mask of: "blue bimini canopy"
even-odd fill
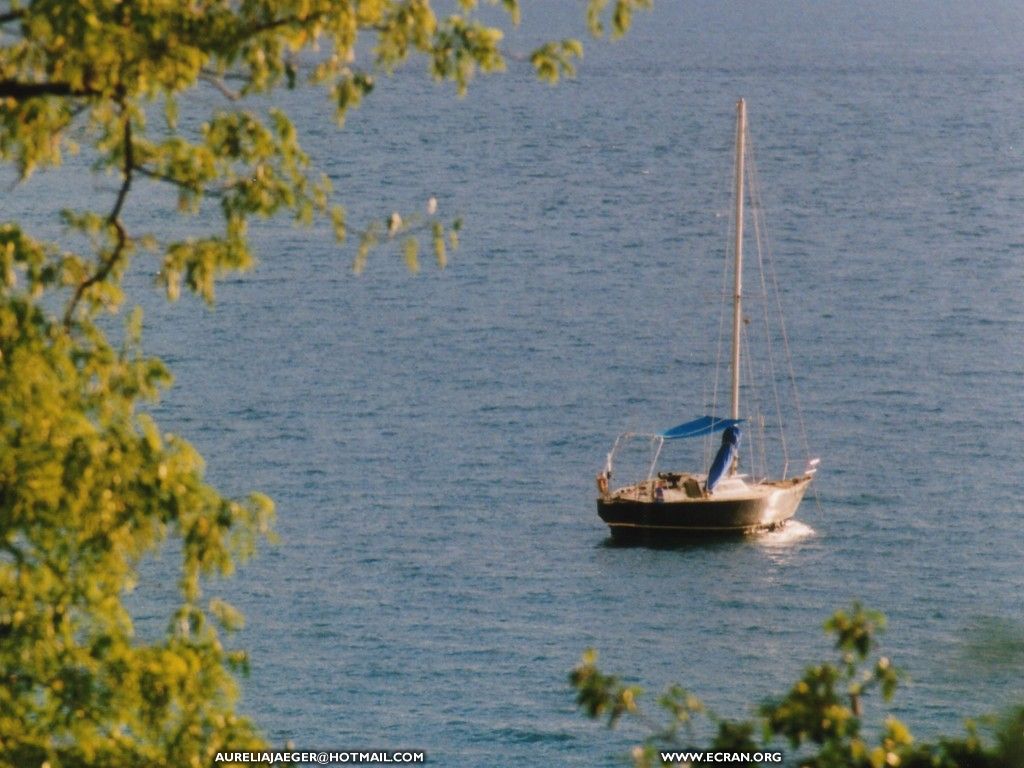
[[[741,423],[743,419],[722,419],[710,416],[702,416],[692,421],[679,425],[660,433],[660,437],[669,440],[703,436],[718,432]]]

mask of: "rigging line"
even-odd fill
[[[784,479],[787,475],[790,461],[784,423],[781,399],[778,388],[774,358],[774,346],[772,340],[772,328],[768,311],[767,288],[765,276],[765,261],[769,261],[769,268],[772,268],[766,240],[766,223],[758,173],[754,156],[752,140],[748,137],[749,157],[749,183],[761,289],[766,298],[762,303],[762,310],[766,341],[767,363],[769,370],[769,377],[774,398],[784,463],[782,475]]]
[[[701,377],[703,382],[702,389],[702,407],[706,408],[712,416],[718,416],[718,390],[724,333],[725,312],[727,289],[727,281],[730,247],[729,233],[732,229],[733,207],[726,204],[724,209],[729,212],[725,217],[724,226],[725,230],[723,240],[726,244],[725,257],[722,261],[722,275],[721,286],[717,300],[720,312],[714,375],[712,379],[712,389],[710,402],[708,398],[708,379],[706,375]],[[704,457],[704,465],[709,467],[713,448],[711,435],[706,435],[701,441]],[[723,206],[717,206],[712,210],[716,211],[714,218],[719,218]]]
[[[771,381],[773,374],[765,355],[761,354],[756,359],[752,358],[752,362],[758,363],[758,396],[759,408],[757,416],[757,424],[760,440],[759,445],[762,455],[763,477],[768,477],[771,473],[769,458],[772,453],[768,450],[769,434],[769,394],[766,388],[761,383],[768,379],[772,388],[775,383]],[[757,332],[757,328],[751,322],[750,331],[752,337]],[[775,441],[774,435],[770,438]]]
[[[772,270],[770,275],[776,303],[779,313],[779,325],[782,337],[788,374],[802,441],[806,458],[810,458],[811,454],[803,412],[797,387],[792,355],[784,318],[781,314],[782,310],[781,291],[779,287],[776,273]]]
[[[763,209],[757,183],[754,149],[748,125],[746,140],[748,168],[747,175],[751,213],[757,242],[759,271],[762,285],[759,293],[746,292],[748,308],[755,298],[759,298],[765,319],[764,329],[767,357],[761,356],[755,362],[754,357],[755,344],[746,342],[752,379],[759,382],[765,378],[769,380],[775,400],[777,413],[781,416],[771,344],[771,329],[764,309],[766,305],[763,278],[762,245],[760,238],[760,230],[763,224]],[[757,448],[760,452],[761,472],[762,479],[769,476],[766,423],[767,404],[764,389],[760,386],[753,386],[758,405],[756,416],[752,421],[756,424]],[[754,336],[756,325],[745,325],[746,336]],[[756,379],[754,373],[754,362],[759,364]],[[785,443],[783,443],[784,457],[787,456]]]
[[[762,226],[765,245],[765,250],[768,256],[767,262],[769,266],[768,273],[779,320],[779,328],[782,338],[788,375],[795,409],[806,459],[811,457],[805,421],[796,384],[791,347],[788,337],[782,306],[781,291],[771,255],[772,248],[770,234],[766,226]]]
[[[723,344],[727,313],[726,309],[728,302],[724,297],[732,295],[728,292],[728,282],[729,266],[732,255],[732,248],[730,234],[734,226],[734,215],[730,208],[730,213],[726,218],[724,239],[726,244],[725,257],[722,262],[721,290],[719,304],[720,313],[715,368],[711,404],[711,415],[717,417],[719,413],[718,408],[718,395],[723,349]],[[703,441],[705,466],[709,466],[713,449],[712,438],[708,434]]]
[[[765,390],[762,384],[767,375],[764,356],[757,351],[762,347],[758,326],[751,323],[746,315],[742,323],[742,342],[748,353],[742,358],[745,400],[749,403],[748,418],[752,449],[756,449],[764,472],[769,471],[766,451],[767,436],[764,427],[767,402]]]
[[[760,472],[761,477],[766,476],[767,464],[765,448],[765,437],[761,415],[763,411],[763,400],[761,391],[757,384],[757,377],[754,368],[755,362],[752,354],[747,353],[741,360],[742,378],[746,395],[746,401],[752,405],[748,410],[747,426],[751,460],[750,464],[751,476],[756,478]],[[743,346],[749,350],[754,349],[750,342],[750,332],[746,324],[741,323],[741,334]]]
[[[757,200],[751,206],[755,212],[755,234],[758,239],[759,263],[761,259],[761,240],[763,236],[767,263],[776,306],[793,400],[806,459],[810,460],[811,455],[805,422],[796,384],[791,350],[786,329],[785,320],[782,310],[781,293],[771,254],[770,234],[765,222],[763,206],[761,202],[759,178],[752,154],[752,143],[748,135],[747,146],[751,148],[752,197],[756,194]],[[811,483],[811,490],[819,516],[824,514],[817,482]],[[766,313],[769,299],[766,286],[764,290],[765,309]],[[785,445],[785,433],[780,424],[780,438]],[[763,285],[766,271],[762,268],[761,275]],[[759,216],[761,220],[760,227],[757,222]]]
[[[751,381],[752,399],[756,404],[756,409],[752,411],[750,419],[752,436],[752,441],[757,440],[751,447],[756,450],[760,463],[760,478],[768,478],[771,473],[768,448],[769,436],[767,428],[767,399],[764,387],[759,384],[768,376],[767,365],[763,356],[752,354],[759,344],[749,341],[748,337],[753,340],[757,334],[757,326],[745,324],[744,341],[751,352],[747,357],[748,365],[748,375]]]

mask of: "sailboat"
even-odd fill
[[[649,434],[627,432],[618,436],[597,479],[599,496],[597,500],[598,513],[616,540],[640,539],[650,541],[707,534],[747,534],[780,529],[795,514],[817,471],[818,459],[809,459],[802,473],[787,477],[788,459],[779,478],[741,472],[740,443],[749,420],[763,424],[763,419],[744,419],[740,399],[741,361],[743,329],[743,265],[745,170],[747,150],[746,103],[742,99],[737,103],[736,134],[731,363],[731,405],[729,418],[705,415],[660,432]],[[689,472],[658,471],[658,461],[666,442],[714,436],[721,433],[721,443],[708,470]],[[616,488],[612,485],[614,461],[625,445],[637,437],[650,440],[654,457],[644,478]]]

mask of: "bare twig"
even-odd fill
[[[238,186],[238,184],[228,185],[221,189],[212,189],[200,186],[196,186],[175,178],[169,175],[157,172],[141,166],[135,166],[134,171],[140,175],[153,180],[166,183],[199,196],[217,199],[221,198],[229,190]]]
[[[8,79],[0,80],[0,97],[8,97],[18,99],[25,99],[43,96],[70,96],[81,97],[98,95],[99,91],[86,88],[77,88],[68,83],[62,82],[26,82]]]
[[[226,98],[231,101],[238,101],[241,97],[240,93],[230,89],[222,78],[205,70],[200,73],[200,79],[212,85]]]
[[[126,105],[122,102],[122,113],[124,121],[123,143],[124,142],[123,181],[113,208],[107,218],[107,223],[115,228],[117,239],[116,245],[107,258],[102,260],[96,271],[78,285],[72,297],[69,301],[64,315],[63,322],[66,329],[70,328],[74,311],[86,290],[107,277],[123,254],[128,242],[127,232],[119,217],[132,182],[134,166],[131,119]]]

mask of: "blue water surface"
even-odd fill
[[[432,764],[459,766],[616,765],[643,731],[631,726],[609,731],[576,714],[566,676],[586,647],[598,648],[602,665],[651,691],[678,680],[722,715],[741,717],[830,650],[819,625],[832,610],[858,598],[889,615],[884,650],[912,676],[889,708],[923,738],[960,729],[962,720],[1024,699],[1024,660],[1012,644],[991,642],[992,626],[1024,634],[1024,537],[1021,532],[1024,428],[1024,12],[1016,3],[700,1],[658,3],[622,42],[589,44],[577,78],[549,89],[516,60],[502,77],[478,79],[462,101],[410,64],[380,86],[339,132],[320,94],[283,95],[308,151],[331,178],[354,226],[438,199],[441,214],[464,218],[463,243],[443,272],[429,263],[413,278],[392,251],[376,252],[362,277],[351,275],[352,248],[281,221],[253,225],[260,264],[252,273],[222,281],[214,312],[189,299],[166,306],[141,273],[133,280],[145,297],[147,348],[171,361],[177,382],[156,411],[163,425],[193,441],[207,459],[209,478],[232,495],[259,489],[276,499],[281,540],[211,591],[231,597],[249,621],[233,642],[253,653],[241,703],[274,741],[308,749],[426,749]],[[594,506],[594,478],[616,433],[625,428],[661,429],[699,414],[717,338],[722,249],[728,224],[734,103],[745,95],[809,440],[823,468],[791,531],[761,539],[660,550],[610,547]],[[582,33],[581,4],[525,4],[523,27],[506,38],[509,52],[523,54],[540,40]],[[163,558],[139,587],[140,624],[160,626],[174,601]],[[10,193],[3,207],[45,228],[55,188],[46,175]],[[173,206],[157,192],[144,192],[129,214],[138,227],[163,225]],[[112,194],[109,178],[71,196]],[[202,232],[203,218],[173,226]]]

